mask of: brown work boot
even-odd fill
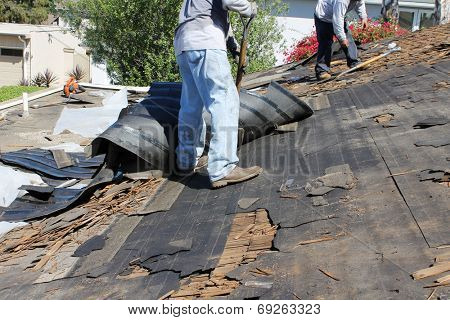
[[[194,172],[202,171],[201,170],[207,167],[208,163],[208,155],[207,155],[200,157],[198,161],[194,170]]]
[[[324,80],[330,79],[332,77],[330,73],[326,72],[320,72],[322,73],[317,73],[316,76],[319,81]]]
[[[248,180],[257,176],[262,173],[263,169],[261,167],[255,166],[248,168],[243,168],[236,166],[228,175],[221,179],[217,181],[212,182],[212,188],[218,188],[226,186],[229,184],[232,184],[242,182]]]

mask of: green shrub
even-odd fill
[[[154,81],[176,81],[180,79],[173,46],[173,41],[182,0],[55,0],[58,5],[58,13],[83,40],[83,44],[91,49],[94,62],[106,63],[108,73],[115,84],[145,86]],[[275,64],[275,47],[283,47],[283,41],[282,30],[277,23],[275,17],[287,11],[287,5],[281,0],[257,0],[259,7],[259,12],[251,28],[249,35],[249,65],[246,71],[249,73],[269,68]],[[231,18],[237,40],[241,39],[242,27],[238,14],[232,13]],[[237,71],[234,65],[233,74]]]

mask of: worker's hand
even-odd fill
[[[250,17],[255,17],[257,15],[258,7],[257,3],[255,2],[250,2],[252,12]]]
[[[240,54],[240,46],[239,44],[234,37],[235,36],[229,36],[226,42],[227,48],[236,64],[239,64]],[[248,66],[248,57],[245,57],[245,61],[244,68]]]
[[[247,67],[248,67],[249,63],[249,59],[247,54],[244,58],[245,59],[244,62],[243,66],[244,72]],[[239,64],[239,58],[238,60],[238,66]]]
[[[362,23],[362,28],[364,29],[368,28],[369,25],[368,20],[367,18],[363,19],[362,18],[361,25]]]
[[[347,39],[343,39],[345,40],[340,41],[341,46],[345,48],[348,48],[349,44],[349,40]]]
[[[240,49],[239,43],[236,40],[233,34],[227,37],[226,44],[227,49],[230,53],[234,60],[237,64],[239,63]]]
[[[238,51],[234,51],[230,52],[231,55],[236,64],[240,64],[239,63],[240,52]]]
[[[233,58],[233,59],[237,65],[239,65],[240,53],[241,52],[237,51],[233,53],[233,51],[231,54]],[[245,56],[244,58],[245,60],[243,66],[244,70],[248,65],[248,56]]]

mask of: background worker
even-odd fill
[[[86,91],[86,89],[78,84],[77,80],[72,76],[70,76],[63,89],[64,95],[65,93],[66,98],[70,98],[71,95],[74,94],[82,93]]]
[[[231,68],[227,58],[226,43],[230,27],[228,11],[234,11],[246,17],[256,16],[257,8],[256,3],[245,0],[184,0],[179,16],[179,25],[176,31],[174,43],[177,61],[182,79],[182,85],[181,108],[179,114],[179,144],[176,151],[178,169],[184,173],[192,172],[204,150],[206,126],[202,116],[204,107],[211,115],[211,138],[209,146],[207,171],[213,188],[223,187],[229,184],[244,181],[259,175],[263,170],[259,167],[241,168],[237,166],[238,161],[237,152],[239,105],[239,96],[231,72]]]
[[[362,21],[363,29],[368,26],[367,14],[364,0],[318,0],[314,16],[318,43],[317,63],[315,69],[317,80],[324,80],[331,77],[330,71],[330,67],[332,52],[333,36],[335,35],[340,43],[347,59],[347,64],[350,68],[356,66],[359,62],[357,48],[345,18],[347,13],[354,9],[357,13]]]

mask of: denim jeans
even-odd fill
[[[317,57],[317,63],[315,69],[317,75],[323,72],[330,72],[330,68],[332,52],[332,48],[334,32],[333,25],[332,23],[325,22],[314,16],[318,42],[319,43]],[[345,23],[346,36],[349,41],[349,45],[348,48],[342,48],[345,54],[347,59],[347,64],[349,67],[358,62],[358,51],[350,30],[347,25],[347,23]]]
[[[208,50],[199,50],[185,51],[176,57],[182,78],[181,108],[179,114],[179,144],[177,148],[177,164],[179,168],[185,170],[193,168],[204,150],[205,145],[206,127],[205,122],[202,116],[204,107],[211,115],[211,137],[208,155],[208,173],[211,181],[217,181],[228,175],[235,167],[239,160],[237,156],[238,123],[239,113],[239,96],[231,72],[231,68],[227,58],[226,50],[206,49]]]

